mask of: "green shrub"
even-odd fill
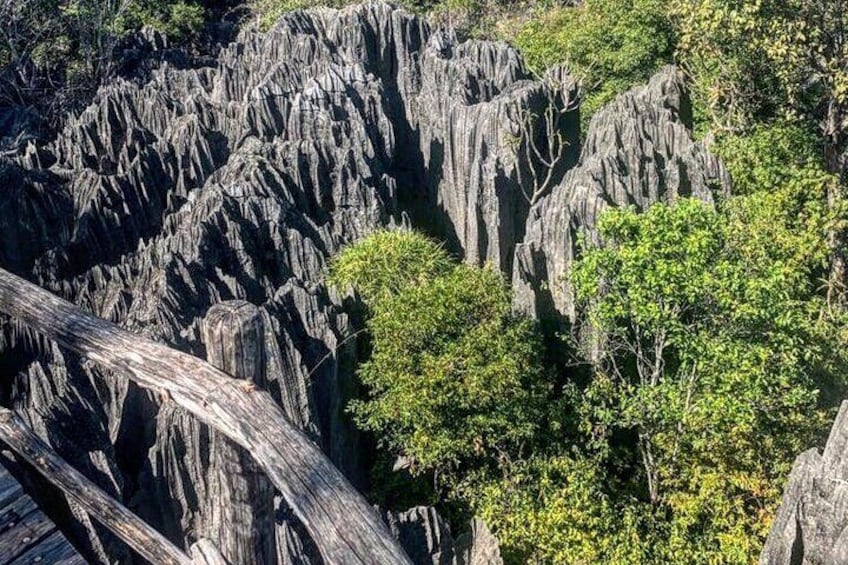
[[[606,481],[600,462],[581,457],[560,455],[552,457],[538,457],[505,465],[497,477],[476,477],[465,484],[464,494],[471,502],[473,508],[497,533],[505,561],[509,563],[631,563],[644,562],[639,556],[645,546],[639,535],[632,536],[631,543],[619,544],[634,530],[629,516],[618,514],[604,486]]]
[[[313,0],[251,0],[250,5],[252,10],[255,14],[259,22],[260,28],[264,31],[269,30],[279,18],[286,13],[316,6],[335,6],[335,2],[331,0],[324,2]]]
[[[551,387],[542,368],[542,347],[531,321],[512,315],[509,289],[500,274],[493,269],[451,264],[441,246],[418,234],[402,232],[380,232],[342,251],[332,264],[330,281],[346,286],[352,284],[365,299],[372,313],[366,324],[372,341],[371,357],[360,366],[359,375],[368,390],[368,398],[351,403],[350,409],[361,428],[374,432],[384,447],[413,461],[415,469],[435,471],[447,481],[458,468],[487,465],[503,454],[519,455],[522,445],[532,440],[543,421],[544,406]]]
[[[412,287],[378,306],[367,325],[374,343],[371,358],[361,366],[359,376],[371,392],[367,401],[353,403],[350,408],[360,426],[378,434],[386,446],[413,459],[420,467],[445,472],[476,460],[482,462],[494,460],[500,452],[517,454],[522,443],[532,439],[541,422],[548,387],[540,367],[541,345],[530,323],[511,314],[508,290],[500,274],[489,268],[482,269],[460,265],[451,272],[426,284]]]
[[[125,33],[149,26],[167,35],[172,39],[179,41],[198,34],[205,23],[205,11],[201,5],[190,1],[180,0],[164,2],[149,0],[131,2],[126,13],[121,15],[116,22],[116,30],[120,33]]]
[[[792,183],[805,182],[822,184],[826,175],[822,158],[821,144],[812,133],[797,124],[780,122],[770,125],[758,125],[745,135],[721,135],[712,150],[721,157],[731,176],[733,183],[733,194],[744,195],[764,190],[773,190],[783,188]]]
[[[671,61],[674,48],[674,35],[666,13],[666,2],[662,0],[586,0],[578,6],[557,8],[542,13],[528,22],[515,39],[516,46],[521,50],[531,68],[540,73],[551,65],[565,63],[583,79],[586,92],[583,108],[584,114],[590,115],[617,94],[645,81],[663,65]]]
[[[374,307],[413,286],[421,285],[450,272],[456,264],[441,245],[415,232],[396,230],[379,231],[359,242],[346,248],[331,261],[328,280],[330,284],[341,289],[354,288],[369,306]]]

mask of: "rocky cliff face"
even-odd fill
[[[848,400],[842,404],[822,454],[815,448],[798,455],[784,491],[782,501],[760,558],[761,565],[822,565],[848,562]]]
[[[527,221],[525,238],[516,247],[512,279],[517,309],[537,318],[561,317],[573,321],[576,314],[573,298],[566,276],[579,250],[580,237],[593,241],[597,219],[609,206],[633,206],[640,210],[656,202],[673,202],[676,198],[694,196],[712,203],[715,194],[728,193],[730,180],[720,161],[709,153],[703,144],[694,140],[691,134],[691,111],[683,80],[676,68],[668,67],[652,78],[648,84],[621,95],[614,102],[600,110],[591,120],[578,164],[567,172],[561,183],[531,208]]]
[[[511,275],[518,293],[517,307],[540,317],[574,313],[561,279],[576,254],[576,235],[592,231],[598,212],[609,205],[645,205],[691,194],[710,200],[714,190],[727,190],[726,173],[688,131],[688,106],[681,79],[672,68],[662,72],[648,85],[624,95],[594,118],[580,155],[578,114],[547,81],[532,80],[517,52],[503,43],[458,42],[454,36],[385,3],[368,3],[341,10],[319,9],[287,15],[268,33],[245,32],[207,67],[177,70],[164,56],[142,81],[121,80],[101,90],[94,102],[44,146],[29,145],[0,159],[0,264],[105,318],[215,362],[208,338],[209,308],[236,308],[230,315],[262,352],[248,371],[356,484],[364,485],[366,448],[342,411],[355,386],[355,324],[322,282],[327,259],[342,246],[385,226],[414,225],[446,239],[453,250],[473,262],[490,261]],[[222,497],[238,508],[260,499],[265,506],[242,512],[247,535],[259,540],[255,563],[274,555],[281,564],[318,562],[312,542],[265,484],[253,482],[241,456],[159,396],[122,383],[91,363],[59,349],[9,319],[1,319],[0,336],[3,399],[65,458],[180,544],[188,544],[221,526],[209,499]],[[498,563],[497,544],[481,523],[455,541],[432,510],[416,509],[388,520],[418,563]],[[550,193],[530,207],[525,171],[540,166],[520,142],[523,116],[541,114],[550,107],[564,116],[556,125],[568,154],[557,163]],[[123,547],[71,506],[67,516],[88,555],[107,563],[133,559]],[[246,477],[230,484],[220,477]]]

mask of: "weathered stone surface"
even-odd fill
[[[579,143],[579,120],[577,111],[555,92],[548,81],[532,81],[519,54],[505,45],[474,41],[456,45],[455,40],[445,33],[437,33],[431,39],[422,58],[422,90],[408,107],[418,139],[424,175],[423,215],[412,206],[413,217],[442,235],[452,248],[462,250],[467,261],[479,264],[489,262],[507,272],[511,270],[514,245],[523,237],[525,220],[530,205],[524,192],[532,192],[518,170],[538,160],[529,148],[518,143],[522,128],[533,128],[532,136],[556,133],[564,138],[567,155],[557,163],[554,179],[560,178],[576,159]],[[549,103],[567,114],[557,123],[556,132],[541,132],[538,120],[528,125],[527,116],[543,114]],[[569,79],[566,90],[572,101],[577,97],[575,83]],[[434,210],[441,213],[434,218]]]
[[[546,103],[551,89],[530,79],[517,52],[505,45],[476,42],[461,44],[449,33],[434,33],[426,22],[388,4],[373,2],[340,10],[319,9],[287,15],[266,34],[246,31],[204,66],[192,68],[156,34],[142,34],[126,44],[126,77],[102,88],[88,109],[68,119],[49,144],[22,138],[4,146],[0,161],[0,264],[107,319],[201,357],[205,354],[203,317],[217,304],[238,299],[254,304],[263,329],[263,358],[242,369],[257,376],[294,422],[312,436],[355,484],[365,484],[364,451],[343,410],[352,390],[357,351],[354,325],[322,282],[327,258],[342,246],[385,226],[406,224],[428,209],[426,226],[457,234],[450,241],[473,261],[491,260],[507,269],[527,211],[515,179],[523,157],[507,142],[513,128],[502,119]],[[111,379],[108,374],[4,320],[0,337],[0,363],[14,379],[3,383],[3,396],[59,453],[186,548],[211,526],[205,501],[225,491],[235,506],[248,503],[226,487],[214,461],[225,447],[164,399]],[[276,501],[275,542],[281,562],[314,562],[312,545]],[[86,522],[90,553],[103,561],[126,562],[121,547]],[[213,350],[208,353],[226,368],[228,356]]]
[[[796,460],[784,491],[782,501],[760,558],[760,563],[764,565],[802,564],[817,565],[848,563],[848,401],[844,401],[839,411],[822,454],[815,449],[802,453]]]
[[[565,279],[578,251],[578,238],[582,235],[592,241],[598,216],[610,206],[634,206],[640,210],[656,202],[673,202],[677,197],[694,196],[712,203],[714,191],[729,192],[729,177],[720,162],[710,154],[702,143],[694,140],[691,133],[691,111],[683,80],[676,68],[668,67],[653,77],[647,86],[634,88],[600,110],[591,120],[578,165],[569,171],[561,183],[530,210],[524,240],[516,246],[513,279],[516,309],[539,318],[562,315],[573,320],[575,315],[572,293]]]
[[[592,233],[598,212],[608,205],[644,205],[691,194],[710,200],[713,189],[726,190],[727,178],[720,165],[689,133],[686,96],[676,71],[668,69],[597,114],[581,152],[574,82],[558,73],[562,92],[530,77],[517,51],[504,44],[458,41],[450,31],[433,31],[424,20],[381,1],[338,10],[318,9],[286,15],[266,34],[247,30],[210,60],[193,69],[158,34],[142,34],[126,45],[127,77],[104,87],[86,110],[68,119],[53,141],[40,145],[25,137],[0,149],[0,264],[103,317],[249,377],[273,396],[290,419],[314,439],[354,484],[365,485],[365,452],[343,409],[355,388],[356,326],[323,282],[327,258],[346,244],[386,226],[414,224],[446,239],[452,250],[474,263],[491,262],[513,276],[519,308],[538,316],[572,314],[572,304],[561,279],[573,260],[577,233]],[[221,552],[244,553],[249,542],[256,563],[272,552],[279,563],[319,563],[315,546],[276,495],[262,488],[243,457],[164,399],[127,385],[4,319],[0,328],[0,369],[14,377],[2,382],[2,398],[65,458],[184,547],[204,535],[226,540]],[[409,551],[423,562],[499,563],[496,540],[480,522],[455,541],[432,509],[415,509],[391,521]],[[550,106],[563,114],[556,130],[567,146],[552,175],[554,189],[530,206],[526,172],[540,164],[520,141],[524,116],[541,114]],[[127,562],[124,549],[79,516],[89,553],[104,562]],[[245,527],[233,537],[218,526],[226,519],[207,501],[226,498],[230,517]],[[531,136],[545,136],[535,124]]]
[[[453,538],[449,527],[432,507],[419,506],[404,512],[387,513],[386,520],[392,530],[416,565],[502,565],[498,542],[482,521],[472,519],[469,532]]]

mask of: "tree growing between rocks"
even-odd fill
[[[745,562],[753,560],[760,550],[795,455],[817,440],[845,389],[841,375],[845,362],[838,345],[844,337],[845,321],[839,311],[832,310],[820,282],[829,264],[828,231],[840,217],[828,205],[829,184],[836,181],[813,159],[784,160],[780,141],[787,132],[763,131],[758,139],[738,140],[726,154],[741,191],[750,194],[721,203],[717,209],[696,200],[684,199],[672,205],[657,204],[641,214],[625,209],[607,211],[599,224],[600,246],[588,248],[571,275],[592,337],[583,346],[595,353],[592,376],[577,410],[599,456],[629,477],[623,488],[650,504],[649,523],[663,562]],[[639,470],[629,476],[627,460]],[[632,435],[632,443],[620,439]]]
[[[826,171],[837,176],[828,193],[828,203],[833,210],[844,205],[844,189],[848,176],[848,9],[843,0],[775,0],[738,2],[731,0],[674,0],[671,4],[671,14],[680,30],[679,58],[690,74],[699,107],[708,114],[707,119],[716,129],[742,133],[758,122],[782,118],[809,124],[818,129]],[[839,300],[844,308],[847,269],[845,253],[848,235],[843,225],[833,225],[829,237],[832,257],[829,278],[832,300]]]
[[[761,548],[794,456],[818,438],[844,388],[840,373],[845,364],[838,346],[846,331],[839,311],[831,311],[819,282],[828,265],[827,229],[835,219],[826,203],[828,176],[812,152],[803,158],[790,129],[762,132],[757,139],[740,139],[727,146],[729,165],[743,194],[714,207],[692,199],[652,207],[642,215],[628,209],[610,210],[601,219],[599,247],[587,247],[572,273],[590,339],[580,343],[578,361],[589,364],[588,381],[569,374],[554,378],[532,324],[510,312],[510,294],[499,273],[453,263],[440,246],[415,233],[381,232],[347,248],[330,265],[330,281],[338,288],[356,288],[366,305],[371,351],[358,371],[368,393],[349,407],[360,427],[377,435],[384,453],[410,464],[413,475],[427,475],[438,484],[439,503],[480,515],[495,529],[509,562],[677,563],[752,562]],[[389,472],[375,488],[409,489],[413,486]]]
[[[469,469],[494,464],[504,458],[519,457],[542,424],[545,404],[551,385],[541,363],[541,344],[530,321],[511,314],[509,290],[501,274],[489,267],[480,268],[453,263],[439,245],[414,232],[387,231],[376,234],[342,251],[330,266],[330,280],[336,287],[358,289],[370,312],[366,325],[371,341],[371,356],[359,367],[358,375],[368,390],[367,398],[352,403],[349,408],[359,426],[379,436],[381,444],[395,454],[406,458],[418,472],[433,472],[441,486],[455,484]]]
[[[567,128],[571,125],[568,116],[579,109],[579,83],[575,81],[564,67],[555,67],[547,72],[543,79],[548,97],[541,112],[535,112],[525,108],[519,111],[515,140],[521,160],[527,167],[517,166],[518,182],[525,199],[531,206],[550,191],[562,178],[566,162],[570,154],[568,149]]]

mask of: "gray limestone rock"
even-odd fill
[[[403,512],[389,512],[386,516],[386,520],[394,534],[408,552],[415,565],[503,565],[497,540],[481,520],[473,519],[469,531],[455,538],[451,534],[450,528],[432,507],[418,506]]]
[[[815,449],[802,453],[796,460],[784,491],[781,504],[760,557],[761,565],[819,565],[848,563],[848,450],[848,401],[844,401],[839,411],[822,454]]]
[[[720,164],[691,136],[685,90],[675,70],[666,69],[645,86],[625,94],[595,116],[581,151],[575,82],[559,70],[541,80],[532,79],[517,51],[503,43],[459,42],[450,30],[433,30],[424,20],[383,2],[368,2],[338,10],[322,8],[287,14],[266,33],[246,30],[203,66],[185,69],[174,53],[144,63],[135,80],[118,79],[102,89],[88,108],[69,119],[48,144],[25,139],[0,151],[0,264],[106,319],[250,377],[276,399],[289,418],[316,441],[355,485],[365,485],[367,455],[343,408],[356,389],[356,323],[342,307],[342,298],[323,284],[327,260],[343,246],[386,226],[413,225],[445,238],[452,251],[475,263],[490,262],[513,276],[518,308],[538,316],[573,313],[568,291],[560,282],[575,256],[577,234],[591,234],[598,212],[609,205],[645,205],[690,194],[709,200],[714,190],[726,191],[727,177]],[[221,550],[246,562],[266,560],[270,552],[282,563],[319,563],[315,546],[278,497],[260,484],[243,455],[158,395],[130,386],[5,319],[0,322],[0,365],[11,378],[1,382],[2,398],[65,458],[185,548],[204,534],[225,541]],[[422,562],[500,563],[496,539],[479,521],[455,541],[432,509],[416,509],[389,520],[409,551]],[[526,144],[551,135],[536,118],[553,108],[560,117],[553,130],[564,145],[544,191],[528,200],[528,174],[543,165]],[[130,562],[126,549],[80,517],[80,542],[101,562]],[[127,49],[163,53],[169,50],[165,38],[141,34]],[[231,518],[244,526],[235,537],[219,528],[224,518],[208,501],[225,498]]]
[[[730,180],[720,161],[709,153],[704,144],[693,139],[691,131],[691,111],[682,76],[674,67],[666,67],[646,84],[621,95],[592,117],[578,165],[567,172],[562,182],[530,209],[524,240],[516,246],[512,276],[516,309],[538,318],[564,317],[573,321],[576,314],[571,290],[565,279],[579,250],[578,243],[580,236],[592,241],[598,216],[610,206],[633,206],[641,210],[656,202],[671,202],[680,197],[691,196],[712,202],[715,193],[729,193]]]
[[[146,60],[137,80],[119,79],[102,88],[87,110],[69,118],[48,144],[25,139],[0,154],[0,264],[103,317],[142,334],[228,367],[227,356],[205,344],[203,318],[219,304],[238,299],[256,306],[251,324],[261,319],[263,357],[240,369],[256,375],[293,421],[308,432],[355,484],[364,484],[363,449],[343,409],[355,386],[356,342],[354,325],[323,281],[327,258],[342,246],[387,226],[409,224],[416,202],[440,202],[441,225],[463,222],[456,251],[507,266],[525,221],[513,172],[520,158],[505,145],[501,118],[525,106],[544,104],[549,92],[529,78],[517,53],[505,45],[458,42],[452,35],[433,32],[425,21],[387,3],[371,2],[341,10],[319,9],[285,15],[268,33],[245,31],[205,66],[190,69],[170,55]],[[229,487],[224,479],[246,465],[241,456],[158,395],[129,386],[4,319],[0,339],[0,359],[15,379],[2,385],[4,397],[61,454],[185,548],[207,531],[218,540],[228,535],[214,529],[222,520],[205,501],[226,497],[247,522],[264,523],[265,516],[244,517],[251,486]],[[315,562],[313,545],[276,499],[273,504],[276,545],[281,562]],[[89,524],[81,524],[92,555],[103,562],[127,562],[127,552]],[[142,55],[168,52],[167,39],[148,32],[124,47]],[[446,154],[453,161],[448,174],[439,173]],[[233,551],[244,539],[232,539],[223,544]],[[466,127],[448,131],[460,119]]]

